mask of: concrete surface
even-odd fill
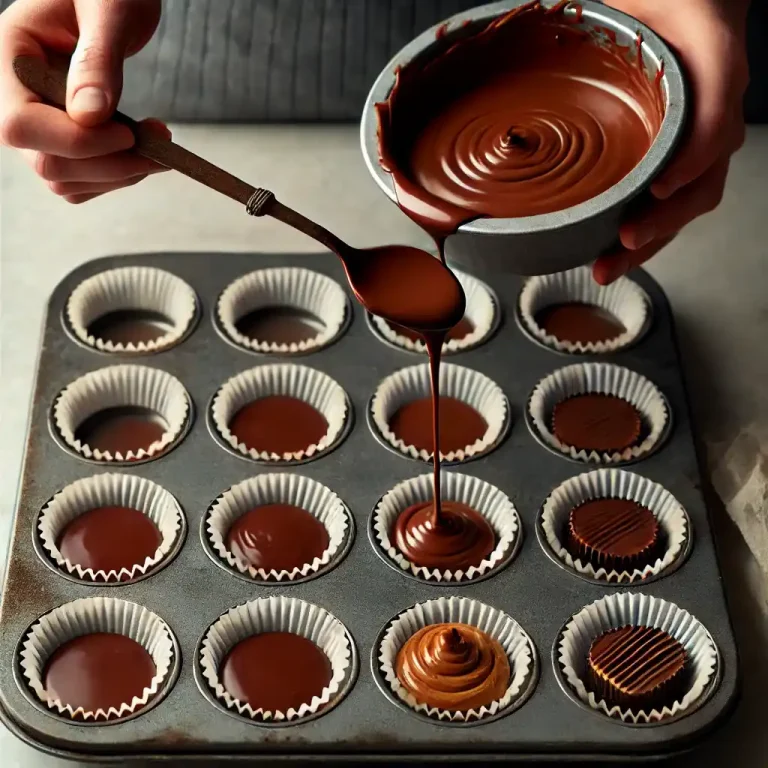
[[[768,641],[768,386],[768,356],[765,339],[768,334],[768,256],[763,240],[768,204],[768,128],[753,128],[742,151],[734,158],[726,196],[719,210],[692,225],[649,266],[667,293],[675,312],[694,414],[714,487],[723,504],[714,504],[718,536],[744,674],[743,700],[732,720],[695,755],[673,761],[675,766],[706,768],[725,765],[736,755],[742,768],[764,768],[768,763],[768,736],[761,718],[768,673],[763,651]],[[14,153],[1,155],[0,284],[2,397],[0,419],[0,564],[4,560],[25,433],[25,422],[36,357],[39,330],[47,296],[62,277],[81,262],[112,253],[163,250],[254,250],[313,251],[315,244],[273,220],[250,220],[236,205],[170,172],[76,209],[51,196]],[[253,183],[270,187],[287,202],[357,245],[371,245],[395,240],[428,246],[427,238],[382,196],[364,169],[354,127],[184,127],[175,128],[175,139]],[[5,768],[45,768],[71,764],[38,755],[0,727],[0,761]]]

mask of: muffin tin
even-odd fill
[[[490,453],[446,468],[491,483],[511,500],[521,522],[514,550],[487,577],[464,582],[415,579],[386,562],[372,533],[371,515],[379,500],[398,483],[428,472],[427,464],[384,448],[371,432],[368,415],[371,397],[384,377],[425,360],[423,355],[386,344],[355,301],[348,304],[349,319],[333,344],[295,361],[331,375],[345,390],[352,412],[349,427],[334,449],[298,466],[283,462],[257,463],[224,447],[209,416],[213,396],[226,380],[257,365],[294,362],[283,355],[260,355],[223,341],[215,315],[218,297],[232,281],[258,268],[298,266],[333,277],[348,292],[340,264],[329,254],[301,255],[276,254],[166,253],[103,258],[85,265],[65,278],[51,297],[46,320],[0,618],[0,715],[17,736],[50,753],[86,759],[184,757],[270,760],[279,757],[335,760],[401,757],[427,761],[633,758],[666,755],[689,747],[725,718],[737,695],[737,658],[701,484],[670,311],[662,290],[641,270],[632,276],[648,297],[653,319],[640,341],[609,356],[565,355],[532,342],[515,322],[521,279],[499,273],[493,281],[499,328],[483,345],[453,354],[449,361],[486,375],[501,387],[509,402],[509,430]],[[642,374],[657,386],[670,406],[672,427],[658,450],[636,461],[629,470],[662,486],[681,503],[691,527],[681,556],[657,577],[628,584],[581,578],[549,553],[539,525],[542,506],[551,492],[570,477],[599,468],[546,450],[532,436],[525,419],[530,392],[543,377],[572,363],[612,362]],[[610,717],[586,705],[569,685],[556,657],[566,626],[586,605],[623,592],[671,602],[693,615],[710,634],[718,653],[715,673],[704,695],[681,716],[645,725]],[[86,597],[115,597],[143,606],[168,623],[177,644],[166,697],[127,720],[85,727],[44,708],[26,684],[18,654],[24,636],[39,617],[66,603]],[[377,661],[378,646],[392,620],[420,602],[453,597],[471,599],[509,615],[533,641],[535,675],[515,707],[471,725],[435,721],[395,701]],[[199,665],[201,644],[210,626],[227,611],[250,600],[275,596],[298,598],[326,609],[344,625],[353,644],[350,668],[339,695],[314,717],[274,726],[253,721],[214,703]],[[39,512],[56,493],[74,481],[107,471],[129,473],[155,482],[179,500],[190,533],[166,565],[131,583],[87,584],[57,572],[36,538]],[[270,583],[254,581],[216,563],[217,555],[204,543],[207,508],[231,486],[267,472],[292,472],[319,481],[339,496],[353,517],[342,552],[313,579]],[[191,399],[191,423],[172,450],[150,460],[121,465],[92,462],[65,449],[50,418],[58,392],[85,373],[125,362],[166,370],[183,384]],[[167,269],[196,291],[201,320],[181,342],[163,352],[123,357],[80,344],[67,329],[66,304],[71,292],[87,278],[124,265]]]

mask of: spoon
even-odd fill
[[[254,216],[270,216],[305,234],[336,254],[342,262],[349,284],[360,303],[370,312],[390,322],[421,332],[447,331],[462,319],[465,308],[465,297],[456,276],[439,260],[424,250],[402,245],[390,245],[366,249],[353,248],[328,230],[277,200],[270,190],[254,187],[170,140],[153,134],[150,129],[118,111],[111,118],[128,127],[136,138],[133,151],[166,167],[173,169],[245,206],[247,213]],[[45,61],[37,56],[17,56],[12,64],[21,83],[54,106],[65,108],[68,65],[66,59]]]

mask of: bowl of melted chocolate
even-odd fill
[[[449,261],[473,270],[502,269],[519,274],[547,274],[586,264],[618,244],[618,228],[628,201],[645,191],[664,165],[681,134],[686,110],[683,76],[671,49],[651,30],[629,16],[591,0],[567,3],[551,0],[490,3],[455,16],[417,37],[386,66],[369,93],[361,123],[361,145],[368,168],[383,191],[413,220],[432,236]]]

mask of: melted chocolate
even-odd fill
[[[238,319],[235,325],[238,331],[248,338],[262,342],[281,344],[289,344],[298,343],[316,338],[325,327],[323,322],[313,314],[293,307],[270,306],[257,309]]]
[[[270,632],[252,636],[236,644],[225,658],[221,670],[221,682],[225,689],[240,702],[246,702],[255,710],[287,712],[291,708],[296,709],[320,695],[332,678],[331,663],[323,651],[311,641],[301,636],[285,632]]]
[[[464,571],[473,566],[478,566],[494,549],[496,536],[493,529],[483,516],[468,506],[457,502],[442,500],[439,524],[435,525],[434,501],[419,503],[404,510],[397,518],[394,528],[394,539],[397,547],[408,560],[418,566],[443,570]]]
[[[130,310],[117,310],[106,314],[93,321],[88,327],[88,334],[104,341],[125,344],[156,341],[173,329],[173,322],[163,314],[147,310],[132,309]]]
[[[441,396],[439,400],[440,404],[439,424],[441,431],[439,438],[440,452],[444,455],[454,451],[462,450],[473,444],[484,436],[488,426],[485,420],[475,409],[456,398]],[[393,433],[407,444],[416,446],[419,450],[433,451],[434,445],[432,431],[433,423],[432,402],[431,398],[423,398],[407,403],[399,408],[390,419],[389,426]]]
[[[270,571],[291,570],[312,562],[321,556],[328,546],[329,540],[327,529],[313,514],[299,507],[283,504],[268,504],[251,509],[234,521],[226,535],[226,546],[235,556],[254,567]]]
[[[271,395],[251,402],[235,413],[228,426],[237,439],[250,449],[282,455],[303,451],[312,445],[316,445],[328,432],[328,423],[323,414],[306,402],[295,397],[280,395]]]
[[[475,327],[465,316],[452,328],[448,332],[446,336],[446,341],[463,339],[475,330]],[[423,336],[418,332],[395,324],[391,324],[392,329],[401,335],[415,342],[419,341],[423,341]]]
[[[686,652],[682,644],[661,629],[639,626],[626,626],[621,628],[607,631],[594,640],[590,648],[588,659],[590,684],[597,697],[609,703],[631,708],[634,711],[656,709],[671,705],[684,695]]]
[[[655,516],[650,510],[631,500],[619,499],[599,499],[586,502],[573,509],[570,514],[568,548],[573,556],[589,562],[595,567],[622,571],[647,565],[655,560],[659,534],[659,526]]]
[[[564,444],[578,449],[610,452],[623,450],[636,444],[640,436],[642,424],[640,413],[633,405],[619,397],[602,394],[582,394],[570,397],[555,406],[552,419],[554,435]]]
[[[626,331],[625,327],[610,313],[597,306],[581,303],[567,303],[554,305],[545,308],[536,315],[535,321],[546,333],[555,337],[558,341],[584,344],[610,341],[618,337]]]
[[[99,709],[107,710],[111,707],[119,708],[122,703],[131,703],[134,697],[141,697],[145,689],[149,687],[156,671],[152,657],[139,643],[123,635],[108,633],[92,633],[75,638],[65,643],[54,652],[46,665],[43,675],[43,685],[49,696],[57,698],[75,709],[81,706],[85,711],[94,712]]]
[[[57,540],[57,546],[62,555],[72,563],[83,567],[106,572],[115,571],[144,563],[146,559],[154,555],[161,543],[162,537],[158,528],[148,516],[136,509],[116,506],[93,508],[79,515],[67,524]]]
[[[155,442],[160,440],[169,428],[161,416],[150,409],[136,406],[122,406],[104,409],[87,418],[75,431],[75,438],[88,445],[93,450],[97,449],[103,452],[110,452],[113,456],[119,452],[124,458],[129,451],[136,453],[141,449],[147,450]]]
[[[398,679],[419,703],[451,711],[465,711],[489,705],[503,696],[509,684],[511,672],[508,658],[502,646],[494,639],[475,627],[464,624],[445,624],[427,625],[408,639],[398,653],[395,666]]]

